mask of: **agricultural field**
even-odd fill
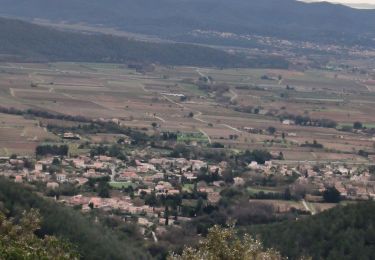
[[[124,126],[138,129],[150,135],[165,131],[178,132],[180,141],[202,143],[206,145],[220,143],[231,149],[266,149],[276,153],[282,152],[286,160],[306,161],[327,160],[361,163],[367,162],[366,158],[358,155],[358,150],[374,153],[374,140],[373,136],[356,132],[340,131],[341,127],[351,127],[355,121],[361,121],[366,128],[375,128],[375,116],[373,109],[375,101],[374,82],[371,75],[356,74],[348,71],[333,71],[313,69],[303,71],[258,69],[225,69],[182,67],[164,67],[155,65],[152,70],[139,72],[121,64],[73,63],[58,63],[32,64],[4,63],[0,64],[0,103],[2,107],[24,110],[29,108],[75,116],[82,116],[94,119],[116,119]],[[0,154],[18,152],[29,153],[38,142],[56,137],[37,126],[39,122],[47,119],[25,119],[21,117],[10,119],[8,115],[0,114],[2,121]],[[284,114],[307,116],[314,119],[323,119],[334,120],[337,124],[337,128],[330,128],[284,124],[279,116]],[[113,140],[117,136],[93,135],[86,138],[97,143]],[[307,142],[312,144],[315,140],[324,148],[302,147]],[[73,125],[73,122],[57,120],[56,124]],[[13,147],[4,144],[17,138],[19,143],[11,141]],[[7,127],[13,127],[13,131],[7,131]],[[267,130],[271,127],[275,129],[271,133]]]
[[[20,116],[16,116],[4,114],[0,114],[0,156],[9,156],[13,154],[28,155],[34,153],[35,148],[40,142],[49,141],[54,141],[58,140],[58,138],[43,128],[39,127],[38,121],[29,119],[27,120]]]

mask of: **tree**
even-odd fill
[[[291,192],[289,187],[285,189],[283,196],[285,200],[291,200],[292,198]]]
[[[281,255],[276,251],[272,249],[265,249],[260,241],[255,240],[249,234],[245,234],[242,239],[238,238],[236,233],[234,227],[222,228],[216,225],[210,229],[206,238],[202,240],[196,249],[188,247],[184,249],[181,255],[172,254],[168,259],[171,260],[199,260],[203,259],[214,260],[236,260],[240,259],[247,260],[277,260],[282,259]]]
[[[271,126],[269,127],[268,127],[267,131],[268,129],[268,131],[271,135],[275,134],[276,130],[276,128]]]
[[[170,214],[169,211],[169,207],[167,206],[165,206],[164,216],[165,220],[165,225],[168,226],[169,224],[169,218]]]
[[[40,229],[41,221],[41,216],[37,210],[32,209],[30,212],[24,212],[18,224],[14,224],[12,220],[7,219],[1,212],[0,217],[0,259],[62,259],[60,260],[69,259],[79,259],[79,256],[70,244],[62,241],[53,236],[47,236],[40,238],[35,235],[35,232]]]
[[[52,166],[53,165],[59,166],[60,164],[60,160],[59,159],[55,157],[52,162]]]
[[[354,122],[353,124],[353,128],[356,129],[362,129],[363,128],[363,124],[362,123],[357,121],[358,122]]]
[[[226,147],[222,144],[218,142],[213,142],[215,143],[212,143],[211,147],[214,148],[224,148]]]
[[[144,201],[145,199],[145,204],[150,206],[151,207],[156,207],[158,204],[158,200],[155,194],[155,192],[153,192],[150,194],[145,195]]]
[[[332,203],[336,203],[340,202],[341,198],[340,193],[335,187],[328,187],[323,193],[323,197],[325,202]]]
[[[109,189],[110,189],[108,183],[104,181],[100,181],[102,182],[99,182],[98,189],[98,193],[99,197],[104,198],[110,198],[110,194]]]

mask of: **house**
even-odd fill
[[[165,158],[153,158],[149,160],[149,163],[154,165],[158,165],[162,166],[163,165],[172,164],[173,162],[173,160]]]
[[[97,174],[95,169],[91,168],[92,169],[88,169],[86,172],[85,174],[84,172],[84,176],[88,178],[93,177],[95,177],[99,174]]]
[[[104,206],[105,206],[102,200],[102,198],[97,197],[94,197],[90,198],[90,199],[88,203],[90,206],[91,204],[93,208],[100,208]]]
[[[77,134],[75,134],[71,132],[67,132],[63,134],[63,139],[72,140],[79,140],[81,139],[79,135]]]
[[[152,192],[152,190],[150,189],[139,189],[138,191],[138,195],[147,194],[151,194]]]
[[[284,125],[294,125],[295,123],[295,121],[287,119],[285,120],[283,120],[282,123]]]
[[[59,182],[65,182],[66,180],[66,174],[56,174],[56,180]]]
[[[77,168],[84,168],[86,167],[86,163],[84,159],[80,158],[74,158],[72,161],[74,166]]]
[[[260,168],[257,162],[256,161],[252,161],[248,166],[249,169],[255,170]]]
[[[150,171],[155,171],[156,169],[154,165],[152,164],[146,163],[142,163],[138,160],[134,161],[136,162],[137,168],[137,172],[144,173],[146,173]]]
[[[131,181],[135,180],[136,181],[141,180],[141,177],[139,176],[134,172],[124,172],[122,173],[121,173],[117,179],[119,181]]]
[[[50,189],[54,190],[58,188],[59,188],[59,184],[55,182],[48,182],[46,186],[48,190],[49,189]]]
[[[10,159],[9,162],[12,166],[17,166],[22,167],[24,166],[24,162],[23,160],[15,159]]]
[[[169,189],[171,190],[167,190],[166,193],[169,195],[176,195],[180,194],[180,191],[176,189]]]
[[[95,161],[93,164],[93,168],[97,169],[98,170],[106,168],[105,167],[104,163],[102,162]]]
[[[98,158],[99,161],[104,162],[109,162],[113,160],[113,158],[108,156],[100,155]]]
[[[145,218],[139,217],[138,219],[138,223],[140,226],[144,226],[149,227],[153,225],[153,223],[149,221]]]
[[[196,180],[198,178],[194,175],[196,174],[190,173],[186,173],[186,171],[183,175],[187,180],[192,181]]]
[[[79,177],[80,178],[75,178],[74,180],[77,184],[77,186],[81,186],[85,184],[89,181],[87,178]]]
[[[190,160],[191,165],[193,170],[197,171],[201,169],[201,168],[205,168],[207,167],[207,163],[203,161],[199,160]]]
[[[38,161],[35,165],[34,169],[36,170],[34,171],[41,172],[43,171],[43,164],[39,162]]]
[[[164,173],[156,173],[156,174],[148,176],[143,177],[143,181],[148,182],[152,182],[159,181],[164,179]]]
[[[168,182],[160,181],[155,187],[156,196],[157,195],[164,195],[168,194],[170,190],[174,190],[173,189],[172,185]]]
[[[213,184],[213,186],[217,187],[221,187],[225,186],[225,182],[223,181],[214,181]]]
[[[222,174],[222,170],[219,166],[213,165],[214,166],[209,166],[209,172],[213,174],[216,173],[220,175]]]
[[[235,177],[234,179],[233,177],[234,183],[234,185],[237,186],[243,186],[245,183],[244,179],[240,177]]]
[[[183,158],[177,158],[176,160],[175,158],[175,163],[177,167],[182,167],[186,165],[187,165],[188,162],[187,159]]]
[[[23,177],[21,175],[17,175],[15,178],[15,182],[18,183],[22,183],[23,181]]]
[[[222,169],[226,169],[228,166],[228,162],[224,161],[222,161],[219,163],[219,167]]]
[[[71,197],[68,201],[69,204],[74,205],[80,205],[89,204],[90,198],[82,196],[83,195],[78,195]]]

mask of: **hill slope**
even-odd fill
[[[194,45],[184,44],[162,43],[155,43],[136,41],[125,38],[101,34],[86,34],[61,31],[24,22],[17,20],[0,18],[0,55],[12,55],[20,59],[43,61],[79,61],[102,62],[148,62],[172,65],[215,66],[222,67],[261,66],[280,67],[287,65],[284,61],[269,59],[251,60],[211,48]]]
[[[43,18],[56,21],[85,22],[91,24],[99,24],[123,29],[128,31],[161,36],[174,39],[191,39],[190,32],[194,30],[213,30],[223,32],[231,32],[241,34],[254,34],[296,40],[308,40],[319,42],[374,45],[373,38],[375,34],[375,10],[357,10],[345,6],[326,3],[318,3],[310,4],[299,2],[295,0],[201,0],[149,0],[79,0],[0,0],[1,14],[30,18]]]
[[[8,211],[10,216],[19,218],[24,210],[28,211],[32,208],[39,210],[42,216],[42,225],[38,235],[54,235],[69,241],[75,245],[83,259],[151,259],[151,257],[147,252],[140,242],[136,242],[134,238],[118,233],[96,223],[91,219],[82,215],[81,213],[70,208],[61,206],[54,202],[43,199],[37,195],[29,188],[25,186],[17,184],[0,177],[0,210]]]
[[[291,259],[297,259],[302,255],[310,256],[314,259],[373,259],[375,250],[375,202],[365,202],[346,206],[341,206],[317,215],[295,222],[287,222],[268,225],[258,227],[252,230],[253,233],[258,234],[266,246],[273,247]]]

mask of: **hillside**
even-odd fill
[[[322,43],[329,43],[374,45],[373,38],[375,34],[375,10],[358,10],[343,6],[326,3],[319,3],[309,4],[293,0],[234,0],[230,1],[218,0],[112,0],[105,1],[97,0],[84,1],[68,0],[0,0],[1,14],[27,18],[41,18],[55,21],[84,22],[90,24],[103,25],[133,32],[160,36],[165,38],[201,42],[203,38],[193,37],[191,32],[195,30],[212,30],[222,32],[230,32],[240,34],[252,34],[283,38],[283,39],[311,41]]]
[[[70,208],[61,206],[54,202],[45,200],[33,193],[31,189],[22,185],[19,185],[0,177],[0,211],[7,211],[9,216],[19,218],[24,210],[37,209],[40,211],[42,218],[42,225],[38,235],[53,235],[73,243],[76,247],[83,259],[149,259],[151,258],[141,244],[143,242],[137,242],[135,238],[130,236],[125,233],[120,234],[101,225],[95,224],[93,220]]]
[[[273,247],[291,259],[298,259],[300,255],[310,256],[314,259],[373,259],[373,254],[375,251],[375,202],[364,202],[345,206],[340,206],[320,214],[295,222],[287,222],[268,225],[255,228],[251,231],[258,235],[266,246]]]
[[[217,66],[218,67],[244,67],[248,66],[273,67],[284,67],[288,64],[282,60],[270,58],[255,59],[251,60],[211,48],[194,45],[182,44],[155,43],[136,41],[130,39],[101,34],[86,34],[61,31],[16,20],[0,18],[0,56],[7,57],[11,56],[15,60],[42,61],[78,61],[101,62],[147,62],[171,65]]]

